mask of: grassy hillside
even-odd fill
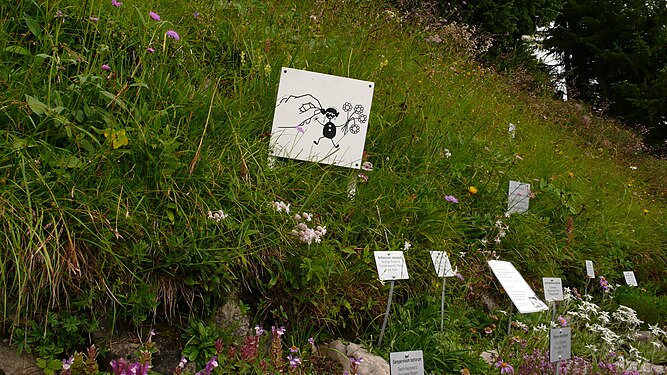
[[[129,321],[142,326],[161,319],[181,326],[188,316],[202,316],[229,299],[240,298],[258,322],[284,324],[295,332],[323,331],[322,336],[377,337],[389,287],[378,282],[372,251],[402,249],[406,241],[413,245],[405,252],[412,279],[397,284],[396,301],[405,302],[440,293],[426,250],[446,250],[465,280],[447,291],[452,304],[463,306],[460,318],[472,323],[487,299],[507,305],[485,262],[493,258],[511,261],[537,291],[543,276],[562,277],[565,285],[585,289],[584,259],[594,260],[596,273],[615,283],[623,283],[622,270],[634,270],[648,299],[665,293],[667,236],[665,191],[667,164],[643,155],[637,138],[578,104],[553,101],[548,89],[521,73],[500,75],[474,61],[484,44],[459,26],[436,22],[424,15],[406,18],[388,4],[376,1],[123,1],[119,8],[107,0],[8,1],[1,4],[0,73],[0,260],[4,331],[8,332],[31,321],[48,330],[47,313],[81,322],[67,332],[75,337],[95,328],[89,322]],[[283,66],[372,81],[376,84],[364,158],[374,165],[367,182],[358,179],[356,197],[348,197],[348,186],[359,171],[282,159],[268,167],[268,145],[280,71]],[[531,183],[533,196],[528,213],[505,217],[509,180]],[[306,245],[290,233],[298,223],[291,215],[306,211],[327,230],[321,243]],[[451,314],[451,350],[467,347],[458,340],[470,327]],[[290,203],[291,214],[275,211],[272,202]],[[228,216],[222,221],[207,217],[220,209]],[[517,125],[514,138],[508,133],[509,123]],[[459,204],[445,200],[451,194]]]

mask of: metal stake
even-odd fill
[[[445,290],[446,278],[447,277],[443,276],[442,288],[441,305],[441,332],[444,328],[444,308]]]
[[[390,283],[390,288],[385,315],[377,345],[381,346],[382,341],[385,330],[387,323],[390,311],[395,280],[391,280]]]
[[[508,322],[507,333],[509,335],[511,331],[512,315],[514,306],[512,300],[510,300],[509,318]]]

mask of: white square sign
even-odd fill
[[[559,278],[543,278],[544,297],[546,301],[562,301],[564,298],[563,293],[562,280]]]
[[[270,152],[272,156],[329,164],[357,169],[361,168],[363,154],[375,83],[365,81],[287,68],[282,68],[270,140]]]
[[[539,299],[521,275],[511,263],[506,261],[493,260],[489,260],[488,263],[493,272],[509,297],[520,313],[529,313],[543,311],[548,309],[547,305]]]
[[[509,181],[508,204],[507,215],[511,215],[513,213],[522,213],[527,211],[529,207],[530,191],[530,184],[513,181]]]
[[[424,375],[423,353],[420,349],[419,351],[393,352],[390,353],[390,375]]]
[[[633,271],[623,271],[623,274],[626,282],[628,286],[638,286],[638,284],[635,275]]]
[[[455,275],[453,270],[449,259],[445,251],[430,251],[431,259],[438,277],[452,277]]]
[[[585,262],[587,277],[592,279],[595,278],[595,274],[593,264],[594,263],[590,260],[586,260]]]
[[[406,264],[403,252],[401,251],[375,251],[374,253],[379,279],[384,281],[387,280],[396,280],[407,279],[409,278]]]

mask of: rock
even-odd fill
[[[233,336],[241,339],[249,335],[254,335],[254,332],[250,326],[250,320],[248,316],[244,314],[238,302],[234,301],[229,301],[215,311],[211,318],[212,323],[222,330],[233,330]]]
[[[17,354],[16,349],[9,347],[4,343],[0,345],[0,374],[23,375],[32,375],[43,374],[43,372],[40,368],[36,366],[36,362],[32,356],[25,354]]]
[[[343,367],[344,371],[350,371],[350,357],[362,358],[363,362],[360,364],[358,374],[361,375],[389,375],[390,371],[390,367],[387,361],[381,357],[370,353],[358,344],[351,343],[347,345],[343,344],[340,340],[335,340],[326,347],[319,348],[329,358],[340,363]]]

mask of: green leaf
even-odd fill
[[[24,47],[18,46],[8,46],[10,47],[6,47],[5,50],[7,52],[14,53],[22,55],[30,55],[30,52],[26,49]]]
[[[40,24],[35,20],[33,18],[26,14],[24,14],[24,19],[26,24],[31,32],[37,39],[41,41],[42,39],[42,30]]]
[[[39,99],[36,98],[26,94],[26,97],[27,103],[33,113],[35,113],[40,116],[45,115],[49,108],[46,104],[42,103]]]

